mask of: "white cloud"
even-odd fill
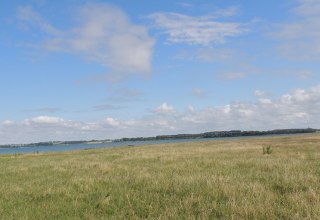
[[[190,112],[194,112],[195,110],[194,106],[191,105],[187,107],[187,111]]]
[[[262,97],[266,95],[267,94],[263,91],[259,90],[255,90],[254,95],[257,97]]]
[[[172,114],[176,112],[175,108],[171,106],[170,106],[166,103],[165,102],[160,105],[160,106],[153,110],[155,113],[160,114]]]
[[[118,120],[111,117],[107,117],[109,118],[106,118],[105,123],[106,121],[106,124],[116,127],[120,126],[120,122]]]
[[[272,101],[269,99],[265,98],[261,98],[258,100],[260,104],[266,104],[264,105],[271,104],[272,104]]]
[[[307,60],[320,60],[320,0],[298,0],[299,4],[293,10],[295,17],[295,21],[291,21],[281,25],[281,29],[277,32],[272,35],[281,40],[281,44],[280,49],[282,54],[288,58],[292,59]]]
[[[40,46],[49,51],[59,51],[79,55],[88,60],[96,62],[109,68],[110,78],[115,78],[120,79],[130,73],[147,74],[151,72],[151,65],[153,49],[155,42],[153,38],[149,36],[147,28],[141,25],[136,25],[131,22],[128,17],[123,11],[116,7],[105,4],[87,4],[81,8],[78,20],[81,22],[76,26],[68,30],[62,31],[55,28],[43,19],[30,7],[21,7],[18,11],[18,18],[25,24],[30,26],[39,27],[42,31],[51,36],[44,39]]]
[[[65,120],[61,118],[55,117],[43,116],[39,116],[31,119],[26,120],[25,123],[28,124],[32,123],[47,124],[61,124],[65,122]]]
[[[10,120],[6,120],[0,123],[3,125],[10,125],[14,124],[14,122]]]
[[[307,90],[303,89],[297,89],[274,100],[263,98],[261,98],[256,102],[249,103],[241,102],[229,104],[221,107],[210,107],[197,111],[187,111],[181,120],[187,123],[189,128],[195,127],[195,130],[217,130],[240,129],[256,129],[260,130],[280,128],[307,127],[308,120],[311,126],[318,127],[320,120],[320,116],[317,109],[320,107],[320,85]]]
[[[242,34],[248,31],[248,30],[245,24],[237,22],[228,22],[218,21],[219,17],[229,16],[233,16],[235,14],[235,10],[230,9],[225,11],[219,11],[215,14],[204,16],[198,16],[200,17],[186,15],[177,13],[155,13],[148,16],[148,18],[152,19],[156,27],[163,30],[168,36],[167,42],[172,44],[179,43],[185,43],[191,45],[200,45],[204,46],[216,44],[220,44],[225,42],[226,38],[230,37],[234,37]]]
[[[193,133],[216,130],[231,130],[235,129],[248,130],[263,130],[283,128],[304,128],[309,127],[319,128],[320,120],[320,85],[307,89],[296,89],[277,98],[273,99],[260,98],[255,102],[237,102],[228,104],[224,106],[213,106],[200,109],[197,109],[192,106],[187,107],[184,111],[179,112],[173,107],[163,102],[159,107],[154,110],[155,114],[144,116],[146,117],[125,120],[108,117],[102,120],[94,122],[85,122],[69,120],[57,117],[45,116],[36,117],[18,122],[8,120],[0,122],[0,144],[15,143],[24,143],[55,140],[85,140],[127,137],[148,136],[152,136],[164,134]]]

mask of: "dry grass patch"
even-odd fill
[[[311,219],[318,219],[320,215],[320,141],[320,135],[303,135],[305,136],[282,137],[186,143],[165,144],[148,146],[126,147],[43,154],[0,155],[0,213],[1,219],[143,219]],[[272,154],[263,154],[262,146],[272,146]]]

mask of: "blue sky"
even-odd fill
[[[2,61],[0,67],[0,144],[61,140],[84,140],[157,135],[162,134],[193,133],[215,130],[262,130],[282,128],[297,128],[312,127],[319,128],[320,86],[319,66],[320,56],[320,0],[256,1],[226,1],[220,0],[204,1],[80,1],[15,0],[0,4],[0,57]]]

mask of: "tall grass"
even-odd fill
[[[320,219],[320,135],[291,137],[202,142],[198,143],[182,143],[135,147],[126,147],[43,154],[0,155],[0,219],[7,219],[197,219]],[[272,145],[272,154],[266,156],[261,153],[261,147]]]

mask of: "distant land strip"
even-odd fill
[[[94,140],[86,141],[88,140],[72,141],[56,141],[42,142],[26,144],[14,144],[0,145],[0,148],[8,148],[23,147],[46,146],[50,146],[80,144],[100,144],[114,142],[137,141],[141,141],[164,140],[187,139],[214,138],[227,137],[252,136],[275,135],[296,134],[311,133],[315,133],[320,132],[320,129],[307,128],[303,129],[279,129],[264,131],[243,131],[239,130],[221,131],[214,131],[202,133],[192,134],[186,134],[166,135],[162,135],[151,137],[140,137],[126,138],[126,137],[118,139],[110,140],[112,139],[98,140]]]
[[[185,134],[167,135],[163,135],[152,137],[143,137],[127,138],[123,138],[114,140],[112,140],[116,142],[119,141],[135,141],[164,140],[185,139],[189,139],[210,138],[229,137],[248,136],[252,136],[273,135],[294,134],[307,133],[313,133],[320,132],[320,129],[307,128],[305,129],[280,129],[265,131],[243,131],[239,130],[221,131],[216,131],[194,134]]]

